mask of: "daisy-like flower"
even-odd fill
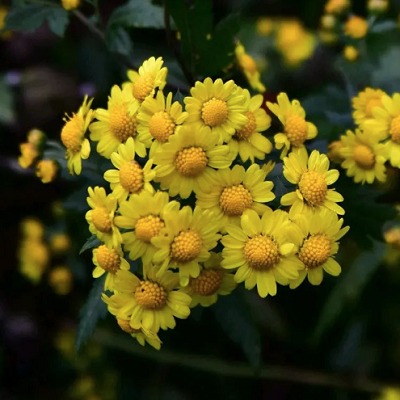
[[[306,115],[305,111],[298,100],[294,100],[290,102],[286,93],[280,93],[277,98],[278,104],[267,102],[268,108],[278,117],[284,128],[284,132],[274,135],[275,146],[278,150],[282,149],[281,158],[282,160],[287,154],[291,147],[298,148],[304,147],[304,141],[315,138],[317,134],[317,129],[315,125],[305,120]]]
[[[49,183],[53,181],[56,177],[58,173],[59,169],[59,166],[56,160],[42,160],[40,161],[39,161],[36,167],[36,176],[41,179],[42,183]]]
[[[221,267],[222,258],[222,254],[212,252],[209,259],[203,264],[203,268],[197,278],[191,278],[188,286],[182,290],[189,295],[192,299],[190,306],[191,308],[195,307],[199,304],[204,307],[208,307],[216,303],[219,295],[228,295],[236,288],[237,284],[234,279],[234,276]]]
[[[130,334],[134,338],[135,338],[140,345],[145,346],[146,342],[150,345],[157,350],[160,350],[162,342],[156,333],[147,330],[143,328],[143,327],[139,329],[135,329],[130,326],[130,321],[127,319],[117,319],[117,322],[120,328],[125,332]]]
[[[290,183],[297,185],[296,191],[285,194],[281,199],[281,204],[285,206],[291,206],[290,213],[291,217],[302,213],[308,215],[321,208],[327,208],[341,215],[346,211],[336,203],[344,201],[343,196],[333,189],[328,189],[328,185],[332,185],[339,177],[339,171],[335,169],[329,170],[330,163],[328,158],[325,154],[321,154],[316,150],[313,151],[309,158],[306,148],[301,148],[291,153],[288,157],[285,157],[284,162],[283,174]]]
[[[95,112],[96,119],[99,120],[90,125],[90,138],[94,141],[98,141],[97,148],[97,152],[101,155],[109,159],[114,151],[115,152],[120,144],[125,142],[132,137],[135,142],[135,151],[141,157],[146,157],[146,147],[143,141],[143,135],[137,133],[137,113],[139,109],[139,102],[133,98],[130,90],[126,87],[122,89],[118,86],[114,85],[111,90],[111,95],[108,100],[108,109],[97,109]]]
[[[191,96],[184,99],[189,116],[186,123],[190,124],[194,124],[196,128],[207,126],[211,128],[213,133],[217,134],[221,141],[229,142],[235,131],[240,129],[246,125],[248,121],[245,115],[246,109],[244,106],[244,97],[237,94],[237,87],[233,80],[224,83],[220,78],[213,82],[211,78],[207,78],[202,82],[196,82],[195,86],[190,90]]]
[[[218,145],[219,140],[218,135],[212,134],[209,127],[195,127],[188,125],[184,125],[175,135],[171,136],[169,142],[163,145],[162,150],[158,152],[154,155],[154,163],[158,166],[155,168],[156,174],[155,182],[161,182],[161,189],[167,189],[172,197],[178,195],[184,199],[188,198],[193,191],[196,193],[203,192],[210,192],[214,183],[213,177],[215,172],[212,168],[221,169],[229,167],[233,161],[232,156],[229,152],[229,147],[225,145]]]
[[[106,273],[106,278],[104,286],[104,290],[114,291],[114,282],[117,271],[122,270],[129,270],[130,266],[128,262],[124,258],[121,249],[109,249],[106,245],[102,245],[97,248],[93,250],[93,256],[92,260],[95,267],[92,274],[94,278],[98,278],[102,276]]]
[[[92,209],[86,213],[85,217],[89,225],[89,229],[91,233],[96,235],[98,239],[105,243],[110,248],[119,248],[122,241],[122,236],[118,229],[114,223],[114,216],[117,206],[117,200],[114,196],[110,195],[107,196],[104,188],[96,186],[94,189],[90,187],[88,189],[89,197],[87,197],[87,202]]]
[[[151,261],[157,249],[151,242],[154,237],[158,236],[161,229],[165,227],[164,219],[164,213],[171,209],[179,210],[179,203],[175,201],[170,202],[168,193],[159,191],[153,194],[144,191],[137,195],[132,195],[129,200],[121,203],[119,210],[120,216],[115,217],[115,223],[118,227],[132,230],[122,234],[124,246],[124,250],[129,251],[129,256],[132,261],[142,257],[144,266],[145,266]]]
[[[143,135],[144,140],[147,142],[151,141],[151,145],[149,155],[150,158],[160,149],[162,144],[168,141],[169,137],[177,131],[187,118],[188,114],[187,112],[183,112],[181,104],[177,101],[172,104],[172,93],[169,93],[166,99],[162,91],[158,91],[156,98],[149,97],[142,103],[138,117],[139,124],[137,129],[139,133]]]
[[[190,206],[186,206],[179,210],[169,210],[164,215],[165,228],[160,231],[158,236],[154,237],[150,242],[158,249],[153,258],[154,263],[160,265],[159,275],[169,268],[179,268],[180,286],[187,286],[189,282],[190,278],[195,278],[199,276],[201,268],[199,263],[207,260],[210,256],[210,250],[216,247],[217,243],[221,236],[219,233],[221,220],[212,213],[201,209],[195,206],[194,212]]]
[[[271,119],[266,112],[261,106],[263,101],[263,95],[257,95],[252,97],[247,89],[237,89],[245,98],[245,103],[247,110],[246,115],[248,119],[248,123],[239,130],[237,130],[228,145],[232,152],[232,154],[235,158],[239,154],[242,161],[246,162],[249,158],[253,163],[255,158],[263,160],[266,154],[270,153],[272,150],[272,145],[270,141],[260,133],[268,129],[271,123]]]
[[[128,271],[118,271],[115,286],[116,293],[111,298],[103,294],[102,298],[106,303],[111,313],[115,313],[117,319],[130,320],[130,326],[134,329],[139,329],[143,328],[147,331],[157,333],[161,327],[162,330],[173,329],[176,325],[175,318],[185,319],[189,316],[190,312],[189,306],[191,302],[190,296],[182,292],[182,290],[174,290],[179,288],[179,275],[170,271],[166,271],[162,274],[157,274],[157,267],[150,265],[147,268],[147,279],[141,280],[136,276]]]
[[[273,185],[272,181],[265,181],[266,173],[257,164],[253,164],[246,171],[244,167],[236,164],[232,169],[226,169],[218,171],[215,175],[215,183],[211,192],[207,193],[199,192],[197,195],[197,206],[203,209],[207,209],[222,217],[221,225],[223,230],[227,224],[233,224],[240,225],[240,218],[245,211],[249,209],[256,211],[258,215],[262,215],[268,208],[264,203],[272,201],[275,197],[272,191]]]
[[[235,53],[238,64],[240,68],[243,72],[247,79],[251,87],[259,92],[264,92],[266,89],[262,82],[260,80],[260,73],[258,69],[257,65],[254,59],[250,55],[246,53],[244,46],[239,42],[238,42],[235,49]]]
[[[82,159],[87,159],[90,154],[90,145],[89,140],[84,137],[90,123],[94,117],[94,111],[90,109],[93,99],[88,100],[88,96],[85,96],[83,103],[76,114],[75,113],[70,117],[64,118],[65,124],[61,132],[61,140],[64,146],[67,148],[66,153],[67,164],[70,174],[80,174],[82,169]]]
[[[118,150],[111,155],[112,164],[117,168],[117,170],[113,169],[105,172],[104,177],[106,181],[110,182],[110,186],[113,192],[113,196],[120,201],[126,200],[129,195],[138,193],[145,191],[152,193],[155,192],[150,182],[155,178],[155,171],[151,169],[152,165],[152,160],[148,160],[143,168],[134,160],[135,156],[135,141],[130,137],[125,144],[119,145]]]
[[[290,226],[287,231],[287,236],[298,248],[297,256],[302,265],[302,269],[299,273],[299,277],[290,282],[290,288],[297,288],[304,280],[307,275],[311,285],[319,285],[323,279],[323,271],[333,276],[338,276],[341,272],[341,267],[334,258],[335,254],[338,252],[339,244],[336,242],[341,239],[348,231],[350,227],[342,227],[344,221],[341,217],[340,220],[335,212],[325,209],[321,209],[309,217],[302,215],[298,215],[294,220],[295,223]]]
[[[155,57],[150,57],[149,59],[143,62],[138,71],[130,70],[128,72],[129,83],[124,84],[124,88],[127,87],[130,91],[135,99],[142,103],[147,97],[154,95],[156,87],[161,91],[165,86],[168,71],[166,67],[163,67],[163,61],[162,57],[155,59]]]
[[[269,210],[265,212],[261,219],[254,210],[247,210],[241,218],[241,228],[234,225],[227,225],[228,234],[221,239],[224,249],[222,253],[223,260],[221,266],[227,269],[237,269],[235,276],[236,283],[245,282],[246,289],[250,290],[256,286],[260,296],[265,297],[269,294],[273,296],[277,294],[277,283],[287,285],[290,279],[297,279],[301,264],[295,255],[296,251],[295,245],[286,238],[286,230],[291,223],[287,213],[280,210],[273,211]]]
[[[369,119],[373,119],[373,111],[375,107],[383,107],[382,99],[385,94],[386,93],[379,89],[366,88],[364,91],[359,92],[357,96],[352,99],[352,105],[354,110],[353,115],[354,120],[357,125],[361,125],[362,124]]]
[[[354,134],[350,129],[340,138],[343,145],[340,153],[344,160],[341,165],[346,171],[347,176],[354,177],[354,182],[363,184],[366,182],[370,184],[374,182],[375,179],[381,182],[386,182],[386,168],[384,164],[387,159],[387,149],[384,145],[379,143],[379,137],[372,131],[366,130],[362,132],[357,128]]]

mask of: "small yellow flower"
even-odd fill
[[[322,29],[328,30],[328,31],[333,29],[336,26],[337,20],[335,16],[331,14],[326,14],[321,17],[321,25]]]
[[[384,233],[385,242],[390,245],[394,248],[400,250],[400,227],[397,226],[386,230]]]
[[[262,17],[257,20],[256,24],[256,28],[257,32],[260,36],[269,36],[273,31],[275,26],[275,22],[270,18],[266,17]]]
[[[328,0],[325,5],[325,12],[329,14],[341,14],[349,8],[351,4],[349,0]]]
[[[5,24],[5,20],[7,16],[9,8],[0,4],[0,31],[4,28]],[[4,39],[5,40],[10,38],[12,34],[12,32],[10,31],[5,31],[1,33],[0,34],[0,39]]]
[[[359,55],[359,51],[353,46],[349,46],[345,46],[345,47],[343,51],[343,55],[346,60],[350,62],[353,62],[358,59]]]
[[[79,7],[81,3],[81,0],[61,0],[62,7],[68,11],[73,10]]]
[[[69,236],[67,234],[63,233],[55,233],[50,237],[49,241],[49,245],[52,252],[52,253],[57,255],[64,254],[70,250],[71,248],[71,240]]]
[[[44,231],[44,227],[43,223],[39,220],[35,218],[31,217],[29,217],[24,219],[21,223],[21,232],[23,236],[23,237],[36,241],[40,241],[43,239]]]
[[[48,248],[42,241],[28,238],[23,240],[19,249],[18,255],[19,261],[19,269],[22,275],[29,279],[32,283],[37,284],[40,282],[42,276],[47,269],[50,257]]]
[[[349,17],[345,24],[344,31],[345,35],[349,36],[356,39],[359,39],[365,36],[366,36],[368,29],[368,22],[363,18],[358,16],[352,15],[354,16]]]
[[[161,341],[156,333],[149,331],[143,328],[135,329],[130,325],[130,320],[126,319],[116,319],[119,326],[124,332],[129,333],[132,337],[136,339],[140,345],[145,346],[146,341],[150,345],[157,350],[160,350],[162,342]],[[121,302],[121,308],[124,304],[124,302]]]
[[[46,136],[41,130],[37,129],[33,129],[29,131],[27,136],[28,140],[28,142],[34,144],[36,148],[40,147],[45,139],[46,139]]]
[[[26,169],[27,168],[31,167],[36,160],[39,156],[39,152],[34,144],[27,142],[29,143],[24,143],[20,144],[20,147],[21,155],[18,159],[18,162],[21,167]]]
[[[352,99],[352,105],[354,110],[353,115],[354,120],[357,125],[361,125],[369,119],[374,119],[373,110],[377,107],[383,107],[382,99],[385,94],[385,92],[379,89],[366,88],[364,91],[359,92],[357,96]]]
[[[284,133],[279,133],[274,137],[275,141],[275,146],[278,150],[282,149],[281,158],[282,160],[287,154],[291,147],[298,148],[304,147],[304,141],[315,138],[318,132],[315,125],[305,120],[306,115],[305,111],[298,100],[293,100],[291,103],[286,93],[280,93],[277,98],[278,104],[267,102],[268,107],[279,119],[282,124],[284,129]]]
[[[61,132],[61,140],[64,146],[67,148],[66,153],[66,157],[70,174],[80,174],[82,169],[82,164],[81,159],[87,159],[90,154],[90,145],[89,140],[85,138],[85,134],[89,125],[94,117],[94,111],[90,109],[93,99],[89,100],[87,96],[85,96],[83,103],[76,114],[74,113],[72,117],[64,118],[65,124]]]
[[[164,88],[168,71],[166,67],[163,67],[163,61],[162,57],[155,59],[155,57],[150,57],[149,59],[143,62],[142,66],[140,66],[138,72],[132,70],[128,71],[128,77],[130,82],[123,85],[128,87],[134,98],[140,102],[143,102],[147,97],[155,95],[154,94],[157,87],[160,91]]]
[[[286,179],[291,183],[297,185],[296,191],[285,194],[281,199],[281,204],[285,206],[291,206],[290,213],[291,218],[299,214],[311,215],[316,211],[322,208],[327,208],[341,215],[344,215],[344,209],[336,203],[343,201],[343,196],[333,189],[328,189],[328,185],[332,185],[339,177],[339,171],[335,169],[329,170],[329,158],[324,154],[320,154],[317,150],[313,150],[309,158],[306,148],[302,148],[292,152],[289,156],[284,159],[284,164],[283,173]]]
[[[87,202],[92,209],[86,213],[85,217],[89,225],[89,229],[92,234],[96,234],[97,238],[106,244],[108,248],[119,248],[122,242],[122,236],[118,229],[114,223],[114,216],[117,206],[117,200],[114,196],[110,195],[107,196],[104,188],[98,187],[93,188],[89,187],[88,189],[89,197],[87,197]]]
[[[56,177],[58,173],[59,169],[59,167],[58,163],[54,160],[42,160],[40,161],[39,161],[36,167],[36,175],[39,179],[40,178],[43,183],[49,183],[53,181]]]
[[[341,140],[337,140],[332,142],[328,145],[328,151],[327,156],[331,162],[337,163],[341,163],[343,161],[343,157],[342,157],[340,152],[343,147]]]
[[[107,273],[105,282],[104,286],[104,290],[114,291],[114,284],[116,273],[120,270],[129,270],[130,266],[127,260],[124,259],[122,251],[119,249],[109,249],[106,245],[102,245],[97,248],[93,250],[93,256],[92,260],[95,267],[92,274],[94,278],[98,278],[104,275],[104,273]]]
[[[118,201],[122,201],[132,194],[137,194],[143,191],[154,192],[151,182],[155,176],[155,170],[151,170],[152,164],[152,160],[148,160],[143,168],[142,168],[138,162],[134,160],[135,156],[135,143],[133,138],[129,138],[125,144],[120,144],[117,152],[114,152],[111,156],[112,163],[117,169],[107,170],[104,175],[104,179],[111,183],[112,194]]]
[[[58,266],[50,271],[48,281],[50,286],[54,290],[56,294],[61,295],[65,295],[69,294],[72,288],[73,282],[73,276],[71,271],[69,267],[63,266]]]
[[[383,13],[387,11],[389,6],[389,1],[387,0],[368,0],[367,8],[369,12],[378,14]]]
[[[379,138],[373,131],[366,131],[362,132],[357,128],[355,134],[349,130],[341,138],[343,146],[340,153],[344,160],[341,165],[346,171],[347,176],[354,177],[354,182],[363,184],[366,182],[370,184],[374,182],[375,179],[381,182],[386,182],[386,169],[385,164],[387,152],[384,145],[379,143]]]

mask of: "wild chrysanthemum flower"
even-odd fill
[[[193,211],[188,205],[178,211],[174,209],[164,213],[164,219],[165,227],[160,231],[158,236],[154,237],[150,242],[158,249],[153,258],[153,262],[161,267],[159,273],[161,273],[169,268],[179,268],[180,286],[187,286],[189,282],[190,278],[195,278],[199,276],[201,268],[199,263],[207,260],[210,256],[210,250],[216,247],[217,243],[221,236],[217,233],[220,229],[220,219],[215,215],[209,211],[205,211],[197,207]]]
[[[353,62],[358,59],[359,55],[359,51],[353,46],[349,46],[351,45],[345,47],[343,51],[343,55],[346,60],[350,62]]]
[[[278,150],[282,149],[281,158],[282,160],[284,158],[292,147],[297,148],[303,147],[306,140],[315,138],[317,134],[317,129],[315,125],[305,120],[306,115],[305,111],[298,100],[293,100],[291,104],[286,93],[280,93],[277,98],[278,104],[267,102],[268,107],[279,119],[283,125],[284,131],[283,133],[279,133],[274,136],[275,146]]]
[[[385,165],[387,151],[384,145],[379,143],[379,138],[371,131],[366,131],[362,132],[356,128],[355,135],[352,131],[348,130],[345,135],[340,136],[343,146],[340,153],[344,160],[341,165],[346,171],[347,176],[354,177],[354,182],[363,184],[366,182],[371,184],[376,179],[381,182],[386,181],[386,169]]]
[[[49,244],[52,254],[61,255],[67,253],[71,248],[71,238],[65,233],[60,233],[62,232],[58,233],[52,234],[49,240]]]
[[[343,161],[343,157],[341,156],[340,152],[343,147],[341,140],[337,140],[332,142],[328,145],[328,151],[327,156],[331,162],[337,163],[341,163]]]
[[[61,0],[62,7],[68,11],[73,10],[79,7],[81,3],[81,0]]]
[[[51,269],[49,273],[48,280],[49,286],[53,289],[56,294],[61,295],[66,295],[70,293],[72,289],[73,283],[73,275],[69,267],[65,266],[56,266],[55,268]]]
[[[344,27],[344,31],[345,35],[349,36],[356,39],[359,39],[363,37],[367,34],[368,28],[368,23],[364,18],[357,16],[353,15],[347,20]]]
[[[21,155],[18,159],[18,162],[21,167],[25,169],[31,167],[37,159],[39,156],[39,152],[35,145],[32,143],[27,142],[29,143],[24,143],[20,144],[20,147]]]
[[[321,154],[315,149],[309,157],[306,149],[302,148],[292,152],[289,156],[284,158],[284,164],[283,173],[286,179],[291,183],[297,185],[296,191],[285,194],[281,199],[281,204],[285,206],[291,206],[290,213],[291,217],[303,213],[309,216],[315,211],[321,208],[327,208],[341,215],[346,211],[336,203],[343,201],[343,196],[333,189],[328,189],[328,186],[336,182],[339,177],[339,171],[335,169],[329,170],[329,159],[325,154]]]
[[[118,227],[131,230],[122,234],[125,251],[129,251],[129,257],[132,261],[142,257],[144,267],[151,261],[157,249],[150,241],[159,235],[161,229],[165,227],[164,218],[164,213],[169,209],[173,208],[179,210],[179,203],[175,201],[171,202],[169,198],[168,193],[159,191],[154,194],[144,191],[137,195],[132,195],[129,200],[121,203],[119,210],[120,216],[115,217],[115,223]]]
[[[297,279],[301,264],[295,255],[296,249],[295,245],[286,238],[287,227],[291,224],[287,213],[280,210],[266,210],[261,219],[254,210],[247,210],[241,218],[241,228],[234,225],[228,225],[226,229],[229,234],[220,239],[224,247],[222,254],[223,260],[221,266],[227,269],[233,269],[238,268],[235,274],[236,283],[245,282],[245,287],[250,290],[256,286],[260,296],[265,297],[269,294],[273,296],[278,292],[276,283],[287,285],[290,279]]]
[[[122,201],[132,194],[137,194],[143,191],[154,192],[151,182],[155,176],[155,171],[151,169],[152,165],[152,160],[148,160],[143,168],[142,168],[138,162],[134,160],[135,156],[135,143],[133,138],[129,138],[125,144],[120,144],[117,152],[114,152],[111,156],[112,163],[117,169],[107,170],[104,175],[104,179],[109,182],[111,187],[113,196],[119,201]]]
[[[104,290],[114,291],[114,282],[116,274],[119,270],[129,270],[130,266],[127,260],[124,259],[122,251],[114,248],[110,249],[106,245],[102,245],[93,250],[93,256],[92,260],[95,267],[92,274],[94,278],[98,278],[104,275],[104,273],[107,273],[105,282],[104,286]]]
[[[228,145],[234,158],[239,154],[242,161],[244,162],[250,159],[253,163],[255,158],[264,159],[266,154],[270,153],[272,150],[272,145],[270,141],[260,133],[268,129],[271,123],[271,119],[266,112],[261,106],[263,101],[263,95],[258,95],[251,97],[248,89],[241,89],[239,90],[245,99],[245,105],[247,109],[246,115],[248,119],[248,123],[239,130],[237,130]]]
[[[111,90],[111,95],[108,101],[108,109],[97,109],[95,113],[97,121],[90,125],[90,138],[94,141],[98,141],[97,148],[98,153],[106,158],[110,158],[112,153],[115,152],[120,144],[125,142],[132,137],[135,143],[135,151],[141,157],[146,157],[146,149],[142,139],[143,135],[137,133],[137,114],[139,107],[139,103],[132,95],[130,89],[126,87],[122,89],[115,84]]]
[[[300,285],[307,275],[309,282],[313,285],[319,285],[323,279],[323,271],[333,276],[338,276],[341,271],[341,267],[334,258],[335,255],[338,251],[339,245],[337,242],[348,232],[349,226],[342,228],[343,222],[343,218],[339,219],[335,212],[326,209],[322,209],[308,217],[299,214],[294,220],[295,223],[288,227],[287,236],[298,248],[297,256],[303,267],[299,273],[299,277],[290,282],[290,288],[294,289]]]
[[[155,181],[161,183],[161,189],[168,189],[170,196],[179,196],[184,199],[188,198],[193,191],[197,194],[201,192],[210,192],[214,183],[213,177],[215,172],[213,168],[220,169],[229,167],[233,160],[232,156],[229,152],[229,147],[225,145],[218,145],[219,139],[218,135],[212,134],[209,127],[196,127],[185,124],[175,135],[171,136],[169,142],[163,145],[162,149],[154,155],[154,164],[158,165],[155,169],[156,173]]]
[[[37,129],[31,129],[28,133],[27,138],[29,143],[31,143],[35,145],[37,149],[38,148],[41,147],[43,143],[46,139],[46,135],[41,130]]]
[[[90,123],[94,117],[94,111],[90,109],[93,99],[88,100],[88,96],[85,96],[83,103],[76,114],[75,113],[70,117],[64,118],[65,124],[61,132],[61,140],[63,144],[67,149],[66,154],[67,163],[70,174],[80,174],[82,169],[82,159],[87,159],[90,154],[90,145],[89,140],[84,137]]]
[[[43,237],[44,233],[44,227],[43,223],[39,220],[35,218],[31,217],[30,217],[23,219],[21,223],[21,232],[23,236],[23,237],[38,241],[41,241]]]
[[[29,279],[32,283],[36,284],[40,282],[42,276],[46,270],[48,266],[50,258],[48,247],[40,240],[29,238],[25,238],[22,242],[20,246],[18,254],[19,262],[19,269],[22,275]]]
[[[36,175],[39,179],[40,178],[43,183],[49,183],[53,181],[57,175],[59,170],[59,166],[56,160],[42,160],[40,161],[39,161],[36,167]]]
[[[353,115],[354,120],[357,125],[361,125],[369,119],[374,119],[373,110],[377,107],[383,107],[382,99],[385,94],[385,92],[379,89],[366,88],[364,91],[359,92],[357,96],[352,99],[352,105],[354,110]]]
[[[134,338],[138,341],[138,343],[144,346],[146,342],[156,349],[160,351],[162,342],[161,341],[156,333],[149,331],[143,328],[137,329],[132,328],[130,324],[130,320],[118,319],[117,318],[117,322],[120,328],[125,332],[130,334]],[[121,306],[123,306],[123,301]]]
[[[325,5],[325,12],[329,14],[340,14],[347,10],[350,6],[351,5],[350,0],[328,0]]]
[[[86,213],[85,217],[89,225],[89,229],[92,234],[94,234],[110,248],[119,248],[121,244],[122,240],[121,234],[114,223],[114,216],[117,206],[117,200],[114,196],[110,195],[107,196],[104,188],[98,187],[93,188],[89,187],[88,189],[89,197],[87,197],[87,202],[92,209]]]
[[[260,92],[264,92],[266,89],[262,82],[260,80],[260,73],[258,69],[257,65],[254,59],[250,55],[246,53],[244,46],[239,42],[238,42],[236,46],[235,51],[237,62],[240,68],[243,72],[252,88]]]
[[[378,14],[386,12],[389,6],[389,1],[387,0],[368,0],[367,8],[369,12]]]
[[[118,271],[115,286],[116,293],[111,298],[103,294],[103,300],[106,302],[111,313],[116,309],[117,311],[116,315],[117,319],[130,320],[130,326],[134,329],[139,329],[143,328],[148,331],[156,333],[161,329],[165,330],[174,328],[176,324],[174,317],[184,319],[189,317],[191,297],[179,290],[174,290],[179,288],[179,276],[171,271],[166,271],[162,274],[157,274],[157,267],[150,265],[147,268],[147,279],[141,280],[136,276],[128,271]],[[120,307],[121,303],[125,304]]]
[[[256,24],[256,28],[257,32],[260,36],[269,36],[273,31],[275,27],[276,22],[272,19],[267,17],[261,17],[257,20]]]
[[[131,90],[130,91],[135,99],[142,103],[148,96],[153,96],[157,87],[160,91],[164,88],[168,71],[166,67],[163,67],[163,61],[162,57],[156,58],[151,56],[148,60],[144,61],[137,72],[133,70],[128,71],[128,77],[130,82],[123,85]]]
[[[249,209],[256,211],[258,215],[262,215],[268,208],[264,203],[271,201],[276,197],[272,191],[273,183],[269,181],[265,181],[266,174],[257,164],[253,164],[246,171],[244,167],[236,164],[232,169],[226,169],[218,171],[215,175],[215,183],[210,193],[198,192],[196,205],[203,209],[207,209],[223,218],[220,225],[224,228],[228,223],[233,224],[240,225],[240,218],[245,211]]]
[[[151,140],[151,145],[149,155],[150,158],[160,149],[162,144],[168,141],[169,137],[175,133],[188,117],[188,113],[182,111],[182,105],[177,101],[172,104],[172,93],[169,93],[166,99],[161,89],[157,94],[156,98],[148,97],[142,104],[138,116],[139,125],[137,129],[139,133],[143,135],[143,140],[147,143]]]
[[[208,307],[216,303],[219,295],[228,295],[236,288],[237,284],[234,279],[234,275],[229,273],[221,267],[222,257],[221,253],[214,253],[212,252],[209,259],[203,264],[203,268],[197,278],[191,278],[189,285],[182,290],[189,295],[192,299],[190,306],[192,308],[199,304],[204,307]]]
[[[243,103],[245,99],[242,95],[237,94],[237,87],[233,80],[224,83],[221,79],[217,79],[214,83],[211,78],[207,78],[202,82],[196,82],[195,86],[190,89],[191,96],[184,99],[189,116],[186,121],[187,124],[193,124],[196,130],[205,126],[210,127],[213,133],[219,137],[221,142],[229,142],[237,129],[241,129],[248,121],[245,115],[246,111]]]

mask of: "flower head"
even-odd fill
[[[49,183],[53,181],[57,175],[59,170],[59,166],[56,160],[42,160],[40,161],[39,161],[36,167],[36,175],[39,179],[40,178],[43,183]]]
[[[58,255],[64,254],[68,252],[71,248],[71,238],[65,233],[63,233],[59,232],[61,233],[56,233],[51,236],[49,240],[49,245],[52,253]]]
[[[50,285],[56,294],[61,295],[67,295],[71,291],[73,283],[73,276],[70,268],[66,266],[57,266],[50,271],[48,280]]]
[[[126,319],[116,319],[119,326],[124,332],[129,333],[132,337],[136,339],[139,344],[143,346],[147,343],[157,350],[160,350],[162,342],[156,333],[150,331],[143,328],[135,329],[130,325],[130,320]],[[121,301],[121,307],[125,304]]]
[[[32,283],[37,284],[40,282],[42,276],[46,270],[49,264],[50,256],[48,248],[42,240],[27,237],[22,241],[18,252],[19,264],[19,269],[22,275],[29,279]]]
[[[377,107],[383,107],[382,99],[385,94],[386,93],[379,89],[366,88],[364,91],[358,93],[358,95],[352,99],[352,103],[354,111],[353,116],[354,120],[357,125],[360,125],[364,123],[368,120],[374,118],[373,114],[373,110]]]
[[[256,25],[257,33],[261,36],[269,36],[273,31],[275,26],[275,22],[271,18],[265,17],[261,17],[257,20]]]
[[[331,162],[337,163],[341,163],[343,161],[343,157],[341,156],[340,152],[343,147],[341,140],[337,140],[332,142],[328,145],[328,151],[327,156]]]
[[[325,5],[325,12],[329,14],[341,14],[349,8],[351,4],[349,0],[328,0]]]
[[[350,45],[345,47],[343,51],[343,55],[346,60],[350,62],[353,62],[357,60],[359,56],[359,51],[353,46]]]
[[[71,11],[69,10],[73,10],[79,7],[81,3],[81,0],[61,0],[62,7],[66,10]]]
[[[349,36],[356,39],[359,39],[363,37],[367,34],[368,28],[368,23],[364,18],[357,16],[353,15],[346,21],[344,29],[345,35]]]
[[[386,12],[389,6],[389,1],[387,0],[368,0],[368,2],[367,7],[369,12],[378,14]]]
[[[21,167],[25,169],[31,167],[37,159],[39,156],[39,152],[36,146],[32,143],[26,142],[28,143],[24,143],[20,144],[20,147],[21,155],[18,159],[18,162]]]

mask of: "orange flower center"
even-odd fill
[[[382,105],[382,103],[381,98],[373,98],[368,101],[368,102],[365,109],[366,116],[369,118],[373,118],[373,109],[376,107],[381,107]]]
[[[190,281],[190,285],[195,293],[204,296],[209,296],[217,292],[221,285],[222,280],[223,276],[223,271],[213,270],[203,270],[197,278],[192,278]]]
[[[121,260],[120,256],[115,249],[108,249],[106,245],[102,245],[97,248],[96,255],[96,259],[99,266],[107,272],[114,274],[118,271],[120,266]]]
[[[299,185],[299,189],[301,193],[304,198],[310,205],[315,206],[321,205],[325,200],[328,191],[327,184],[325,178],[325,174],[311,170],[302,173]]]
[[[171,258],[174,262],[185,263],[190,262],[197,258],[202,250],[203,242],[202,237],[195,230],[188,229],[188,230],[180,232],[174,239],[171,245],[171,253],[170,251]]]
[[[327,261],[330,256],[331,246],[331,242],[329,238],[324,234],[319,234],[308,237],[303,244],[298,255],[300,260],[304,263],[307,268],[316,268],[322,265]]]
[[[152,238],[158,235],[161,229],[165,227],[164,221],[157,216],[149,215],[139,219],[136,223],[135,228],[135,233],[137,238],[147,243],[150,243]]]
[[[228,107],[225,101],[218,99],[214,98],[204,103],[202,109],[202,118],[205,124],[212,127],[218,126],[224,123],[228,117],[229,111]]]
[[[119,173],[119,177],[120,183],[124,189],[131,193],[137,193],[141,191],[144,185],[144,174],[142,169],[139,164],[135,161],[128,161],[123,164],[120,168]]]
[[[202,174],[207,166],[208,159],[206,153],[203,148],[199,147],[190,147],[182,150],[177,153],[175,160],[175,165],[178,171],[183,175],[189,177],[196,177]]]
[[[293,146],[298,147],[302,145],[306,141],[308,128],[307,123],[304,118],[298,115],[290,115],[287,119],[285,125],[285,131],[289,141]]]
[[[159,111],[152,116],[149,123],[149,132],[157,141],[161,142],[165,142],[168,140],[169,136],[173,134],[176,126],[174,122],[168,113],[163,111]]]
[[[70,120],[66,122],[61,132],[61,140],[65,147],[72,153],[78,153],[81,149],[82,142],[84,134],[83,130],[84,128],[84,122],[82,118],[78,115],[74,115]]]
[[[93,224],[98,231],[105,233],[107,233],[111,231],[111,227],[112,223],[109,214],[105,208],[104,207],[100,207],[92,210],[92,220]]]
[[[109,119],[110,129],[111,133],[121,142],[124,143],[130,137],[134,137],[136,134],[136,128],[137,122],[135,116],[128,113],[127,105],[121,105],[119,106],[114,106],[110,111]]]
[[[239,140],[248,140],[251,135],[256,131],[257,125],[255,117],[253,112],[249,110],[246,114],[246,115],[248,119],[248,123],[241,129],[237,131],[236,130],[236,135]]]
[[[391,123],[391,131],[390,129],[391,136],[391,140],[398,144],[400,144],[400,116],[394,118]]]
[[[143,307],[147,309],[159,310],[166,304],[168,295],[164,287],[156,283],[148,281],[141,281],[139,285],[136,289],[134,295],[137,302]]]
[[[141,329],[135,329],[130,326],[130,322],[129,320],[117,319],[117,322],[121,329],[125,332],[131,334],[136,333],[140,333],[141,331]]]
[[[132,91],[133,89],[133,96],[138,100],[142,102],[144,100],[150,95],[153,89],[154,83],[154,78],[152,74],[144,74],[146,75],[141,75],[137,78],[133,84]]]
[[[279,249],[277,244],[272,237],[260,234],[248,240],[244,248],[244,255],[250,267],[257,270],[268,270],[274,267],[280,260],[280,256]]]
[[[373,168],[375,164],[375,156],[372,150],[367,146],[363,144],[359,144],[354,148],[354,152],[353,154],[354,160],[359,167],[366,170],[369,170]]]
[[[238,184],[229,188],[224,188],[221,194],[219,202],[220,206],[224,213],[230,216],[238,216],[242,215],[245,210],[251,207],[253,203],[253,199],[249,190],[245,188],[242,184]]]

